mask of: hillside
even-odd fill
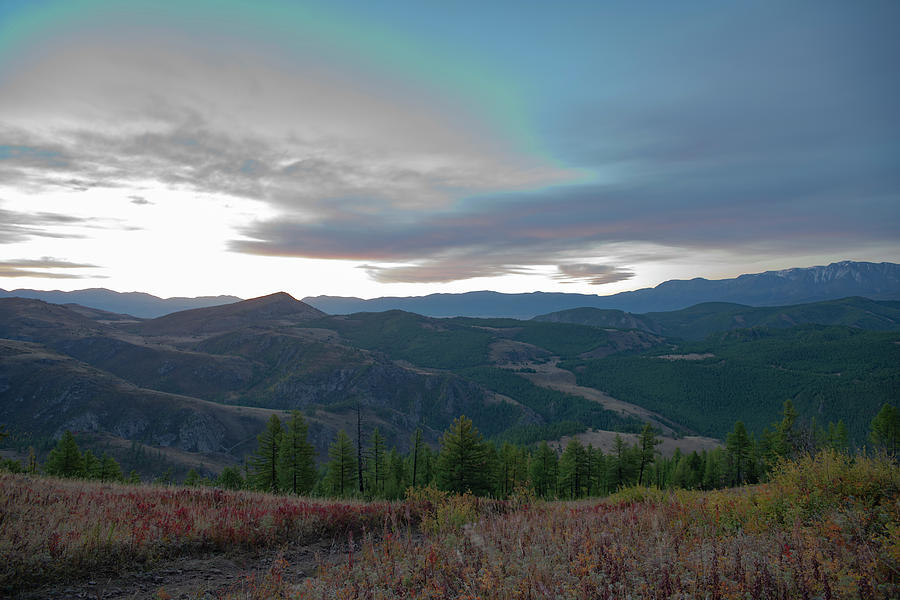
[[[701,342],[681,343],[637,354],[564,362],[561,366],[574,372],[580,385],[601,389],[617,398],[648,408],[703,434],[723,438],[737,419],[743,420],[751,431],[758,432],[777,419],[784,400],[791,399],[805,422],[815,418],[820,426],[843,419],[853,440],[859,444],[865,441],[871,420],[882,403],[895,401],[900,387],[900,333],[869,331],[851,328],[806,325],[783,329],[759,328],[718,333]]]
[[[0,332],[11,343],[30,342],[55,361],[52,369],[39,360],[0,358],[9,370],[9,384],[0,390],[0,406],[9,407],[19,401],[25,381],[47,381],[45,386],[28,391],[30,399],[6,422],[36,438],[56,438],[64,428],[101,433],[196,452],[196,448],[178,436],[147,438],[141,425],[150,417],[129,413],[112,422],[96,415],[117,413],[115,393],[98,391],[130,386],[161,398],[177,397],[188,403],[179,418],[184,422],[197,421],[197,407],[213,402],[231,411],[251,406],[272,410],[303,409],[311,423],[311,435],[321,457],[339,429],[355,430],[356,405],[361,405],[365,436],[377,425],[389,444],[405,449],[414,428],[422,426],[430,443],[461,413],[470,416],[486,436],[513,435],[524,427],[535,440],[546,425],[554,434],[574,431],[553,426],[555,421],[568,419],[564,411],[535,410],[533,392],[510,396],[459,373],[465,367],[536,359],[547,360],[554,355],[577,356],[582,352],[652,346],[660,339],[627,332],[611,333],[580,326],[560,326],[512,321],[440,321],[406,313],[367,314],[330,318],[283,293],[225,306],[197,309],[144,321],[87,318],[110,315],[22,299],[0,299]],[[563,401],[591,414],[590,425],[635,430],[640,422],[619,416],[586,399],[558,394]],[[84,385],[93,390],[89,395],[70,395],[70,407],[52,420],[38,418],[58,397]],[[203,447],[229,447],[234,460],[240,458],[247,447],[209,442]]]
[[[900,331],[900,301],[876,301],[860,297],[850,297],[841,299],[798,305],[771,307],[753,307],[730,303],[704,303],[677,311],[636,314],[585,307],[536,316],[534,320],[544,322],[581,324],[602,328],[632,328],[665,336],[697,340],[716,332],[753,327],[786,328],[807,323],[825,325],[845,326],[878,331]]]

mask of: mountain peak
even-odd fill
[[[297,322],[323,317],[324,313],[284,292],[278,292],[268,295],[219,306],[193,309],[170,314],[141,324],[140,328],[142,332],[152,335],[169,335],[175,332],[188,332],[192,335],[213,334],[238,329],[244,327],[276,322],[282,325],[284,321]]]

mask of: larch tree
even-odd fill
[[[654,460],[657,453],[656,446],[662,442],[656,438],[654,430],[650,424],[646,423],[642,431],[640,438],[639,458],[640,460],[638,484],[643,486],[643,477],[645,470]]]
[[[422,429],[417,427],[413,437],[411,463],[411,485],[414,489],[421,480],[417,480],[417,476],[420,469],[420,457],[423,445],[424,445]]]
[[[743,484],[747,476],[753,456],[753,442],[742,421],[737,421],[732,432],[727,435],[726,442],[726,449],[733,476],[733,483],[739,485]]]
[[[367,456],[366,472],[368,488],[369,493],[373,496],[377,496],[384,497],[385,492],[386,474],[386,450],[384,438],[376,427],[373,431]]]
[[[84,470],[84,462],[83,457],[71,432],[67,430],[60,439],[56,447],[50,453],[44,467],[45,472],[50,475],[54,475],[62,477],[76,477],[81,476]]]
[[[884,449],[890,455],[895,456],[900,450],[900,411],[895,407],[889,404],[885,403],[871,423],[870,440],[876,447]]]
[[[463,415],[456,419],[442,437],[440,450],[437,461],[437,483],[443,489],[458,493],[469,491],[477,495],[486,495],[491,489],[490,473],[490,462],[488,456],[488,449],[477,429],[473,425],[472,421]]]
[[[335,441],[329,448],[329,458],[327,477],[327,482],[330,492],[335,495],[342,497],[348,496],[355,491],[356,463],[353,444],[344,430],[340,430]]]
[[[568,443],[559,460],[559,491],[562,496],[573,499],[582,497],[589,486],[588,480],[589,472],[589,458],[584,447],[577,438],[572,438]]]
[[[282,441],[283,429],[281,421],[274,413],[270,418],[266,427],[258,437],[258,445],[257,450],[250,462],[251,472],[250,478],[254,487],[260,490],[274,493],[279,490],[278,464],[279,450]]]
[[[546,441],[542,441],[535,452],[531,460],[529,471],[531,482],[536,494],[543,498],[548,498],[556,495],[556,485],[558,477],[558,457],[556,451],[550,448]]]
[[[300,412],[295,409],[282,434],[278,458],[278,476],[281,489],[294,494],[308,494],[313,488],[316,482],[315,452],[313,447],[308,441],[308,426]]]

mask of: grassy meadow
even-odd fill
[[[64,578],[76,579],[133,568],[151,569],[155,562],[180,556],[251,549],[276,553],[281,544],[324,539],[357,540],[339,561],[321,564],[314,576],[297,583],[283,577],[286,561],[277,559],[261,577],[246,578],[219,595],[226,598],[593,598],[706,598],[737,599],[788,598],[840,598],[887,599],[900,597],[900,468],[887,457],[851,457],[826,451],[781,464],[767,484],[717,491],[667,491],[632,486],[602,500],[567,502],[536,501],[526,491],[503,502],[424,489],[411,490],[404,501],[367,503],[326,501],[245,492],[96,483],[1,474],[0,484],[0,590],[15,593]]]

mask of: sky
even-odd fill
[[[846,1],[508,2],[201,0],[0,0],[0,287],[71,290],[95,287],[151,293],[162,297],[231,294],[247,298],[284,290],[299,298],[324,294],[371,298],[491,289],[503,292],[555,291],[610,294],[684,277],[726,278],[746,273],[851,260],[900,262],[900,7],[895,0]]]

